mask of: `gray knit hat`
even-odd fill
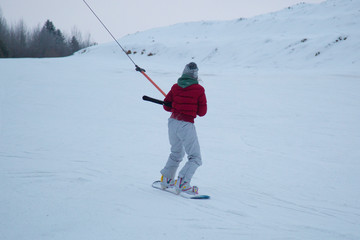
[[[183,71],[183,75],[185,74],[195,79],[199,78],[198,77],[198,70],[199,70],[196,64],[197,63],[191,62],[190,63],[186,65]]]

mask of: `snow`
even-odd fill
[[[360,239],[360,162],[360,76],[359,41],[360,2],[348,0],[329,0],[319,4],[299,4],[278,12],[262,15],[254,18],[229,21],[184,23],[137,33],[118,40],[127,50],[138,53],[130,55],[165,92],[169,91],[189,61],[197,62],[200,69],[199,74],[208,98],[208,115],[195,120],[203,156],[203,166],[199,168],[192,182],[200,188],[200,193],[211,195],[211,199],[204,201],[189,200],[151,188],[151,183],[160,177],[160,171],[168,157],[167,120],[170,115],[158,105],[142,101],[143,94],[162,99],[162,95],[139,73],[118,46],[112,42],[92,47],[67,58],[49,59],[0,59],[0,236],[1,240],[44,239],[250,239]]]

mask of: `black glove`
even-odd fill
[[[165,102],[162,104],[168,107],[172,108],[172,102]]]
[[[141,72],[146,72],[145,69],[140,68],[137,64],[136,66],[135,64],[136,68],[135,70]]]

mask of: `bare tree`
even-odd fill
[[[96,43],[92,42],[91,39],[91,35],[89,34],[86,35],[84,39],[81,33],[77,28],[75,25],[72,29],[71,33],[74,38],[78,41],[79,45],[79,49],[75,51],[77,51],[81,49],[86,48],[93,45],[96,45]]]
[[[25,57],[27,54],[27,41],[28,35],[27,30],[25,24],[23,20],[20,20],[17,24],[10,29],[10,37],[9,35],[10,40],[8,44],[8,47],[10,51],[10,57]]]

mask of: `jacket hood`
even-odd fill
[[[198,84],[198,80],[186,74],[184,74],[179,78],[177,83],[180,87],[185,88],[194,84]]]

